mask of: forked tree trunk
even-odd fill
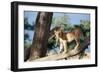
[[[52,20],[53,13],[51,12],[39,12],[37,16],[35,30],[34,36],[31,48],[30,54],[29,61],[31,61],[38,58],[44,57],[46,54],[47,49],[47,45],[49,34],[51,24]]]

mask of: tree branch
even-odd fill
[[[85,38],[84,42],[80,45],[80,48],[74,49],[70,51],[69,52],[64,54],[65,53],[61,53],[49,56],[41,58],[34,60],[35,61],[50,61],[54,60],[52,61],[56,60],[60,60],[66,58],[72,57],[77,55],[84,51],[88,46],[90,43],[90,37],[86,37],[88,38]]]

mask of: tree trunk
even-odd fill
[[[39,12],[37,16],[35,30],[34,36],[31,48],[30,56],[29,61],[31,61],[38,58],[44,57],[46,55],[47,47],[48,40],[50,29],[51,24],[52,20],[53,13],[51,12]]]

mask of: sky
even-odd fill
[[[90,15],[89,14],[79,13],[60,13],[55,12],[53,13],[53,17],[55,17],[56,18],[65,14],[66,15],[70,18],[70,23],[73,24],[80,24],[80,20],[90,20]],[[30,23],[32,26],[33,22],[35,22],[37,16],[37,12],[29,11],[25,11],[24,14],[24,16],[28,18],[29,25]]]
[[[27,17],[28,19],[29,24],[31,24],[32,26],[33,22],[35,22],[37,16],[37,12],[29,11],[24,11],[24,17]]]

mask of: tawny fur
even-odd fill
[[[73,48],[76,49],[80,46],[80,39],[82,35],[83,37],[83,34],[80,28],[77,28],[70,32],[65,32],[59,27],[58,29],[54,31],[55,36],[56,40],[56,42],[57,44],[59,40],[60,46],[60,53],[63,49],[64,50],[63,53],[67,53],[68,51],[68,47],[67,42],[72,42],[74,39],[76,43],[76,46]]]

